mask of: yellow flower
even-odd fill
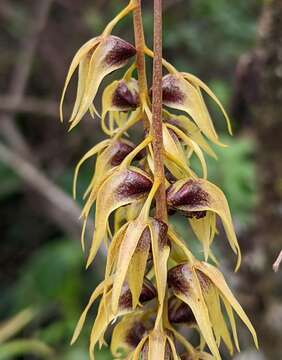
[[[168,283],[174,295],[189,306],[193,313],[202,335],[215,359],[221,359],[218,348],[222,339],[228,348],[231,354],[233,353],[233,347],[224,317],[221,309],[220,300],[224,304],[231,326],[236,347],[239,351],[239,345],[233,311],[235,311],[251,332],[256,346],[258,345],[256,333],[247,316],[227,285],[223,276],[218,269],[208,263],[195,261],[192,265],[187,263],[181,264],[171,269],[168,274]]]
[[[189,218],[193,230],[198,238],[203,244],[205,259],[207,260],[209,253],[209,249],[216,232],[216,215],[218,215],[221,219],[231,248],[238,257],[236,269],[239,268],[241,260],[241,254],[240,249],[235,232],[233,227],[232,220],[228,204],[224,194],[217,186],[206,180],[202,179],[183,179],[176,182],[167,189],[167,199],[168,207],[173,210],[177,210]]]
[[[70,130],[77,125],[88,110],[93,114],[96,110],[93,104],[96,95],[100,85],[105,76],[127,64],[128,60],[135,55],[136,51],[132,45],[116,36],[110,35],[114,26],[136,6],[135,1],[132,0],[127,7],[122,10],[108,25],[105,29],[102,35],[92,38],[79,49],[72,60],[65,82],[60,105],[60,113],[61,121],[63,121],[63,104],[66,91],[70,81],[76,70],[78,69],[78,82],[76,99],[70,119]]]

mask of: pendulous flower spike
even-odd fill
[[[99,116],[97,109],[101,109],[100,127],[108,137],[89,150],[77,164],[74,176],[73,193],[76,198],[76,185],[81,166],[91,161],[91,177],[83,197],[84,203],[81,216],[83,221],[81,240],[84,251],[84,238],[91,211],[95,209],[94,230],[86,267],[92,263],[103,240],[106,246],[107,255],[104,280],[93,292],[77,324],[72,340],[74,344],[82,329],[88,312],[99,296],[100,302],[90,336],[89,355],[91,360],[95,360],[94,349],[106,345],[105,334],[110,325],[113,329],[111,351],[114,358],[130,360],[221,360],[220,350],[223,343],[232,356],[235,349],[240,350],[234,312],[238,315],[250,331],[257,347],[257,337],[252,324],[228,287],[223,276],[217,268],[218,262],[211,249],[215,237],[218,233],[216,219],[220,218],[232,250],[237,254],[237,271],[241,261],[241,255],[228,204],[224,194],[218,187],[207,180],[208,172],[205,154],[218,159],[210,141],[219,146],[225,146],[220,142],[204,99],[204,94],[208,95],[217,105],[225,118],[229,132],[232,133],[230,121],[221,103],[209,87],[194,75],[179,71],[161,57],[161,30],[162,0],[154,0],[154,52],[146,47],[142,23],[141,0],[130,0],[128,4],[106,27],[102,34],[91,39],[78,50],[74,57],[67,75],[60,104],[60,117],[63,122],[63,104],[67,88],[74,74],[78,71],[78,79],[76,96],[70,118],[70,130],[77,126],[88,111],[92,117]],[[185,216],[197,238],[202,244],[205,261],[211,260],[216,266],[198,260],[191,250],[190,245],[180,238],[169,218],[175,211]],[[135,46],[112,34],[114,26],[134,9]],[[136,55],[121,79],[112,81],[102,92],[102,105],[97,104],[97,94],[105,77],[112,72],[125,66]],[[145,55],[154,58],[152,92],[148,88],[145,61]],[[138,146],[130,141],[135,124],[143,122],[144,132]],[[183,325],[197,332],[200,341],[191,343],[181,334]],[[200,173],[194,169],[194,159],[200,164]],[[168,71],[163,77],[162,66]]]

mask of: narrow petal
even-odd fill
[[[73,59],[70,66],[65,82],[60,104],[60,117],[62,122],[63,120],[63,104],[66,91],[69,83],[74,73],[81,62],[82,60],[86,58],[90,50],[96,49],[95,48],[100,41],[100,37],[96,37],[92,39],[91,39],[80,48]],[[82,87],[85,88],[85,85]],[[85,65],[86,67],[86,62]]]
[[[94,292],[92,293],[91,297],[80,318],[77,324],[72,338],[71,343],[72,344],[76,341],[81,332],[83,326],[85,322],[87,314],[89,310],[95,301],[99,296],[103,294],[105,286],[107,289],[112,283],[112,279],[108,277],[107,281],[103,281],[102,283],[98,285]]]
[[[215,267],[207,263],[203,263],[197,262],[196,267],[206,275],[214,284],[219,290],[221,294],[225,297],[237,314],[245,324],[247,326],[253,337],[256,347],[258,347],[258,342],[256,333],[249,319],[244,311],[241,306],[236,299],[226,283],[224,278],[220,271]]]
[[[217,360],[221,360],[218,348],[215,341],[209,316],[208,311],[201,290],[200,285],[195,272],[192,268],[187,265],[183,264],[178,266],[174,268],[169,271],[169,284],[172,288],[175,295],[176,296],[190,307],[196,319],[197,323],[204,338],[213,355],[214,355]]]
[[[127,277],[129,285],[132,295],[132,304],[134,310],[138,304],[142,288],[143,280],[145,274],[147,262],[148,257],[151,244],[151,235],[149,230],[147,226],[143,232],[138,242],[137,246],[133,255],[130,262]]]
[[[216,159],[217,159],[217,157],[215,153],[208,143],[207,142],[201,132],[198,126],[191,120],[186,116],[182,115],[178,115],[170,114],[169,112],[165,112],[164,115],[164,120],[170,124],[176,126],[181,130],[189,137],[194,141],[210,156]]]
[[[229,133],[232,135],[232,129],[230,120],[223,106],[219,100],[209,87],[202,81],[200,79],[193,75],[188,73],[183,73],[185,78],[191,82],[192,83],[203,89],[215,102],[219,107],[223,114],[226,120],[228,128]]]
[[[105,140],[100,142],[89,150],[81,159],[78,163],[75,169],[73,184],[73,197],[76,198],[76,194],[77,180],[80,169],[84,162],[95,155],[99,152],[103,150],[110,142],[109,140]]]
[[[179,73],[177,74],[170,74],[166,75],[163,79],[163,101],[165,105],[186,112],[192,118],[203,133],[212,141],[217,144],[219,144],[218,137],[211,119],[207,110],[204,102],[199,92],[196,87],[191,84]]]
[[[162,314],[162,310],[165,296],[167,280],[167,263],[170,251],[170,249],[167,243],[167,231],[168,229],[166,224],[158,220],[152,220],[149,228],[151,233],[152,243],[152,248],[154,267],[155,274],[157,286],[159,307],[155,326],[158,326],[158,323]]]

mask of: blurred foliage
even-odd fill
[[[85,303],[98,281],[94,266],[92,271],[85,272],[83,256],[78,241],[69,238],[43,216],[34,194],[27,191],[19,179],[8,169],[0,163],[0,227],[2,238],[0,264],[3,269],[0,279],[2,292],[0,303],[0,319],[8,319],[27,307],[36,310],[37,315],[16,337],[15,347],[20,346],[20,338],[39,339],[56,350],[51,359],[70,360],[88,360],[87,345],[89,329],[84,330],[82,337],[75,346],[70,347],[69,342],[76,322]],[[207,82],[226,106],[230,105],[234,72],[238,57],[254,45],[257,17],[263,0],[236,1],[216,0],[186,0],[182,1],[165,1],[166,11],[164,15],[164,55],[182,70],[193,72]],[[36,60],[30,85],[29,92],[38,96],[45,94],[54,100],[54,94],[60,93],[67,64],[74,50],[89,37],[100,33],[104,25],[122,5],[116,1],[87,1],[73,2],[66,0],[54,5],[49,25],[42,37],[49,39],[41,49]],[[226,149],[216,148],[220,162],[209,158],[210,179],[224,189],[239,227],[247,226],[251,220],[251,214],[256,198],[253,151],[255,147],[251,137],[240,137],[236,134],[234,138],[221,135],[221,140],[230,146]],[[77,143],[63,144],[68,135],[62,135],[63,131],[54,120],[22,118],[20,123],[25,134],[41,155],[46,168],[66,191],[70,193],[73,169],[76,161],[86,149],[86,144],[93,144],[97,131],[77,132]],[[0,40],[7,48],[0,62],[0,75],[5,80],[17,47],[13,50],[10,45],[24,34],[30,18],[25,2],[9,1],[14,14],[7,20],[2,20]],[[145,0],[144,21],[148,44],[152,45],[152,1]],[[134,35],[129,31],[131,18],[118,27],[119,35],[132,40]],[[92,171],[91,166],[82,168],[79,185],[80,194]],[[187,222],[175,216],[175,220],[184,236],[187,231]],[[104,350],[96,354],[98,360],[112,359],[108,351]],[[226,130],[219,118],[216,123],[217,129]],[[2,359],[15,359],[15,354]],[[195,242],[195,251],[200,251]]]

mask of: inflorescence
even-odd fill
[[[101,126],[107,137],[88,151],[79,162],[75,170],[74,187],[74,196],[76,196],[76,183],[80,168],[86,161],[96,157],[95,170],[84,196],[82,246],[84,250],[85,228],[95,205],[95,227],[87,262],[87,267],[91,265],[102,243],[107,245],[107,259],[104,280],[94,291],[76,327],[72,343],[78,338],[89,310],[97,298],[101,297],[97,315],[93,325],[90,340],[90,357],[94,360],[94,349],[97,343],[101,346],[105,344],[104,335],[109,325],[114,325],[110,347],[114,358],[162,360],[167,359],[199,360],[220,359],[219,346],[223,342],[231,354],[239,347],[234,312],[241,318],[250,331],[257,346],[256,333],[248,318],[230,290],[217,266],[218,262],[210,249],[217,232],[217,217],[221,221],[231,248],[237,256],[236,270],[240,267],[241,255],[228,204],[224,194],[218,187],[207,180],[207,168],[204,153],[216,159],[216,155],[209,142],[224,147],[218,137],[203,97],[204,92],[216,103],[224,116],[230,133],[231,129],[229,119],[220,102],[210,89],[194,75],[178,71],[164,59],[163,66],[166,72],[162,82],[163,105],[162,114],[162,130],[166,196],[168,217],[177,212],[187,218],[196,237],[203,246],[204,261],[197,259],[187,244],[179,236],[169,220],[158,219],[155,214],[155,195],[160,185],[160,180],[155,174],[154,163],[151,91],[140,80],[140,68],[134,59],[137,47],[143,51],[141,55],[153,58],[154,54],[145,44],[138,43],[134,46],[111,34],[116,24],[140,5],[140,1],[131,0],[128,5],[110,22],[101,35],[90,40],[79,49],[72,62],[66,80],[61,103],[61,119],[63,120],[62,106],[68,85],[74,73],[78,72],[77,94],[70,120],[70,130],[78,125],[87,112],[100,117]],[[104,78],[113,71],[124,67],[131,62],[122,79],[114,81],[104,89],[102,97],[102,109],[100,115],[93,102]],[[128,139],[133,128],[138,123],[144,124],[144,136],[138,145]],[[199,335],[199,343],[192,345],[181,332],[185,327]],[[200,176],[191,167],[191,157],[198,159],[201,170]]]

